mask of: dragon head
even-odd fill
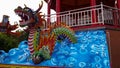
[[[29,26],[33,25],[38,22],[39,18],[38,20],[37,13],[39,13],[39,12],[43,5],[43,1],[41,5],[39,5],[39,8],[35,11],[34,11],[30,8],[25,5],[25,7],[23,8],[19,6],[13,11],[22,19],[19,21],[20,22],[20,26],[27,26],[25,25]]]

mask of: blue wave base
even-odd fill
[[[77,31],[75,34],[75,35],[77,38],[77,43],[73,44],[71,43],[66,39],[61,42],[60,44],[60,42],[56,42],[56,44],[50,60],[43,61],[42,63],[35,65],[36,66],[59,66],[66,67],[83,68],[110,68],[110,62],[109,58],[108,47],[106,38],[106,34],[104,30],[89,30],[87,31]],[[27,41],[23,41],[19,44],[18,48],[14,48],[8,51],[10,52],[7,53],[2,50],[0,50],[0,63],[5,64],[15,64],[30,65],[34,65],[34,64],[30,58],[30,53],[28,48]]]

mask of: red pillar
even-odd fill
[[[97,19],[96,15],[96,11],[94,10],[95,8],[90,9],[92,10],[92,23],[98,22],[97,21],[97,20],[96,17]],[[90,4],[91,6],[95,6],[96,4],[96,0],[90,0]]]
[[[60,11],[60,4],[61,4],[60,0],[56,0],[56,12],[57,16],[56,14],[57,18],[57,23],[59,24],[60,23],[60,19],[59,15]]]
[[[50,7],[50,1],[49,1],[47,6],[47,10],[48,20],[47,18],[48,28],[50,25],[50,12],[51,14]],[[47,25],[47,24],[46,23],[46,25]]]
[[[96,0],[90,0],[90,4],[91,6],[95,6],[96,4]]]
[[[119,10],[120,8],[120,0],[117,0],[117,6]]]

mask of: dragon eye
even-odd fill
[[[31,12],[29,13],[33,12],[30,8],[26,7],[25,6],[24,11]]]

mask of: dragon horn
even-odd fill
[[[36,11],[36,13],[38,13],[42,7],[43,5],[43,1],[41,1],[41,6],[39,3],[39,7]]]
[[[24,5],[26,7],[27,7],[25,3]]]

